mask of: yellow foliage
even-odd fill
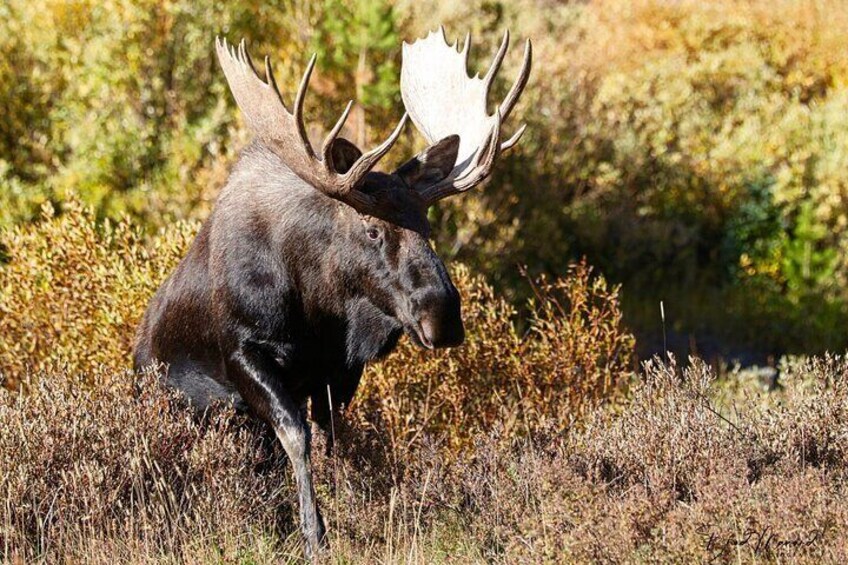
[[[467,331],[466,342],[460,348],[426,353],[405,340],[396,353],[366,372],[363,391],[354,400],[354,414],[380,418],[394,440],[403,444],[427,434],[444,438],[457,450],[483,431],[500,424],[507,434],[524,433],[543,424],[561,430],[578,421],[585,411],[621,392],[632,369],[634,338],[622,328],[617,288],[610,288],[602,277],[593,276],[591,268],[584,263],[572,266],[566,276],[552,281],[543,278],[534,284],[535,298],[529,302],[528,328],[522,333],[517,332],[514,308],[479,276],[472,275],[465,266],[457,266],[452,273],[463,300],[463,314]]]
[[[40,223],[11,228],[0,235],[10,261],[0,269],[0,373],[12,387],[24,375],[66,365],[73,373],[88,373],[96,369],[123,369],[128,367],[135,328],[152,294],[186,251],[197,226],[180,222],[147,244],[129,221],[106,222],[100,227],[95,222],[92,211],[72,202],[58,218],[49,204],[44,206]]]

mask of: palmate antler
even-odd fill
[[[444,180],[424,189],[420,193],[427,205],[451,195],[465,191],[480,183],[488,176],[499,153],[515,145],[525,130],[524,125],[508,140],[502,143],[500,135],[501,124],[509,116],[528,80],[531,66],[532,48],[530,41],[526,42],[523,63],[518,77],[504,100],[491,116],[488,112],[487,96],[508,48],[509,32],[505,33],[499,49],[486,75],[482,78],[468,76],[467,61],[470,45],[470,33],[466,37],[462,50],[458,52],[456,42],[452,47],[446,41],[444,29],[440,29],[411,44],[404,43],[401,76],[401,93],[407,111],[413,122],[428,142],[433,143],[450,135],[460,135],[460,146],[456,166],[451,174]]]
[[[310,77],[316,61],[316,55],[312,56],[302,79],[294,101],[293,112],[286,108],[273,76],[268,57],[265,58],[265,80],[256,71],[246,50],[244,40],[237,48],[216,37],[216,48],[219,60],[234,97],[253,133],[278,154],[289,168],[301,178],[325,194],[348,204],[363,213],[369,213],[377,208],[377,203],[368,195],[356,189],[360,181],[390,149],[400,135],[407,118],[405,114],[389,137],[383,143],[361,156],[345,170],[340,170],[333,161],[333,147],[352,107],[353,101],[349,102],[340,118],[324,140],[320,155],[316,154],[308,139],[303,119],[303,104]]]

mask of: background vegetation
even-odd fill
[[[529,121],[528,136],[486,188],[434,210],[439,249],[481,272],[516,305],[531,292],[515,267],[526,264],[532,273],[563,274],[569,263],[584,256],[611,280],[624,284],[625,315],[644,353],[660,350],[658,303],[664,299],[672,344],[708,354],[773,354],[838,350],[847,345],[843,328],[848,317],[848,183],[846,5],[836,0],[675,2],[603,0],[589,3],[534,0],[461,2],[357,0],[238,2],[159,0],[11,0],[0,7],[0,99],[6,112],[0,128],[0,226],[37,220],[40,203],[51,201],[59,211],[73,195],[95,208],[99,219],[128,213],[147,235],[177,219],[204,219],[246,135],[210,49],[214,35],[249,39],[254,52],[272,55],[281,84],[294,84],[311,52],[320,54],[308,111],[318,131],[335,118],[349,98],[359,101],[347,135],[363,145],[385,134],[401,112],[398,87],[401,40],[411,40],[442,22],[456,38],[470,28],[476,41],[473,63],[486,65],[504,27],[517,39],[532,37],[536,51],[533,76],[517,119]],[[392,158],[400,161],[418,141],[411,128]],[[507,61],[501,89],[519,62],[515,53]]]
[[[486,66],[505,27],[534,41],[534,72],[516,116],[530,125],[520,148],[505,157],[489,185],[433,209],[435,245],[449,261],[466,305],[468,342],[459,350],[427,355],[404,342],[394,357],[367,369],[363,388],[336,430],[338,451],[316,455],[319,496],[327,512],[335,558],[341,562],[714,561],[845,562],[846,494],[846,360],[836,357],[782,360],[777,381],[733,368],[719,375],[699,360],[679,365],[666,356],[639,369],[636,360],[665,349],[752,361],[794,353],[845,351],[848,336],[848,4],[835,0],[548,1],[269,0],[222,3],[209,0],[8,0],[0,5],[0,350],[0,549],[4,559],[77,562],[81,560],[261,562],[300,558],[294,504],[284,456],[261,427],[220,407],[198,423],[178,398],[126,373],[133,332],[151,294],[186,251],[248,137],[211,52],[215,35],[249,39],[252,51],[272,56],[280,84],[296,83],[311,51],[320,56],[306,110],[318,136],[351,98],[358,101],[345,135],[364,146],[386,134],[403,111],[398,90],[400,44],[444,23],[451,38],[473,31],[472,65]],[[410,127],[390,158],[400,162],[422,143]],[[511,52],[496,88],[503,93],[520,60]],[[660,324],[659,300],[665,305],[667,328]]]

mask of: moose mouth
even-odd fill
[[[434,345],[431,339],[426,334],[420,322],[414,319],[412,322],[405,325],[406,332],[417,346],[431,350],[434,349]]]

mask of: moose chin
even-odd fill
[[[469,35],[461,51],[447,43],[442,29],[403,47],[401,90],[406,113],[386,140],[366,153],[340,135],[353,103],[349,104],[318,150],[309,143],[303,118],[304,101],[316,57],[311,58],[290,108],[284,102],[266,57],[263,76],[256,70],[242,42],[237,48],[217,39],[217,55],[231,91],[255,139],[242,152],[212,212],[184,258],[151,300],[137,333],[134,355],[136,371],[156,362],[167,365],[164,383],[182,391],[200,411],[217,399],[228,399],[271,425],[293,465],[299,496],[301,526],[309,556],[324,545],[325,528],[315,500],[310,463],[310,432],[305,413],[308,400],[313,421],[326,430],[332,412],[351,402],[366,363],[391,352],[404,332],[419,346],[429,349],[461,345],[464,339],[460,297],[445,267],[429,243],[428,208],[441,199],[469,190],[489,176],[499,155],[517,143],[525,128],[503,141],[500,126],[511,113],[529,78],[532,46],[526,42],[523,65],[505,98],[490,115],[486,98],[509,45],[507,32],[485,77],[468,77]],[[409,116],[430,146],[392,172],[373,171],[399,137]]]

